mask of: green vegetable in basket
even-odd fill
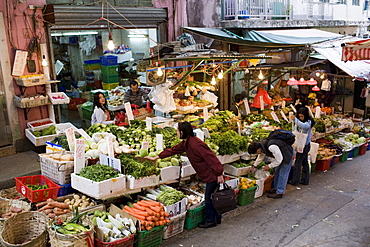
[[[32,190],[35,190],[48,189],[48,188],[47,184],[41,185],[37,185],[27,184],[26,186]]]

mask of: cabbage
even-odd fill
[[[140,157],[144,157],[148,156],[149,152],[148,154],[148,149],[140,149],[139,153]]]

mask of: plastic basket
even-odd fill
[[[265,193],[270,190],[271,190],[274,177],[274,175],[272,175],[268,177],[264,180],[264,186],[263,193]]]
[[[163,235],[163,239],[167,239],[173,236],[182,232],[183,232],[185,219],[186,217],[186,212],[185,212],[181,214],[170,218],[170,222],[164,231]]]
[[[93,105],[89,105],[91,106],[83,106],[81,107],[82,111],[82,118],[85,119],[91,120],[91,117],[93,113]]]
[[[349,151],[348,156],[348,158],[352,158],[354,154],[354,149],[356,148],[353,148],[353,149]]]
[[[358,156],[360,147],[356,147],[355,149],[354,147],[353,153],[353,157],[354,157]]]
[[[136,241],[135,242],[135,247],[157,247],[161,245],[163,241],[163,237],[164,227],[162,224],[162,226],[154,227],[152,230],[148,231],[138,231],[136,235],[135,236]]]
[[[52,154],[54,153],[48,153],[47,155],[43,154],[39,154],[40,159],[41,173],[43,175],[52,181],[58,184],[70,184],[71,182],[71,178],[70,174],[74,172],[74,161],[59,161],[52,158],[47,157]],[[66,152],[56,152],[53,154],[58,154],[65,155],[65,154],[74,155],[74,153],[65,151]]]
[[[58,194],[58,197],[64,196],[70,194],[74,192],[74,190],[71,186],[71,184],[65,184],[63,185],[59,185],[60,187]]]
[[[311,163],[311,170],[310,170],[312,174],[316,169],[316,163]]]
[[[102,74],[102,82],[105,83],[118,83],[119,81],[119,75],[117,74],[112,74],[106,75]]]
[[[322,160],[317,160],[316,165],[316,170],[323,171],[325,171],[329,169],[330,167],[330,165],[332,158],[328,158],[330,159]]]
[[[115,65],[111,66],[101,66],[102,75],[109,75],[118,74],[118,65]]]
[[[134,245],[134,240],[135,234],[132,234],[128,237],[124,238],[111,242],[105,242],[98,240],[100,239],[95,238],[95,241],[94,246],[97,247],[133,247]]]
[[[100,59],[96,59],[94,60],[86,60],[85,59],[84,64],[90,64],[88,65],[99,63],[100,65]]]
[[[118,85],[119,87],[119,83],[104,83],[103,81],[102,86],[102,88],[105,90],[111,90],[117,87]]]
[[[39,202],[47,200],[49,198],[55,199],[58,195],[59,187],[58,185],[42,175],[34,175],[36,176],[15,177],[16,183],[16,189],[31,202]],[[43,185],[45,184],[49,187],[47,189],[35,190],[31,190],[31,189],[27,187],[27,184],[36,185]]]
[[[118,58],[117,56],[109,55],[107,56],[102,56],[100,57],[101,65],[106,66],[118,65]]]
[[[94,70],[100,70],[101,68],[101,64],[99,63],[95,63],[93,64],[84,64],[84,66],[85,70],[89,70],[87,71]]]
[[[253,202],[255,197],[255,193],[257,189],[257,186],[252,187],[247,189],[239,189],[238,200],[238,205],[243,206]]]
[[[343,151],[343,152],[340,158],[340,161],[343,162],[347,161],[348,157],[349,151]]]
[[[197,227],[199,223],[203,222],[205,219],[205,205],[203,205],[199,207],[194,209],[188,209],[186,215],[184,228],[187,229],[191,229]]]
[[[77,111],[78,109],[77,110],[77,105],[85,103],[87,100],[83,98],[73,98],[75,99],[70,99],[70,103],[68,105],[68,109],[71,110]]]
[[[359,150],[359,155],[364,155],[365,154],[368,147],[368,143],[366,143],[362,145]]]

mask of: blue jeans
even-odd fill
[[[217,181],[213,181],[215,182],[206,183],[205,200],[206,219],[205,220],[206,223],[212,223],[217,221],[217,219],[221,219],[221,215],[219,215],[213,206],[211,198],[211,196],[217,188],[218,187],[218,183]]]
[[[66,95],[71,98],[73,97],[74,98],[80,98],[80,96],[79,91],[75,90],[74,89],[71,93],[65,92]]]
[[[288,179],[291,167],[293,160],[293,155],[292,158],[290,162],[288,163],[283,163],[278,166],[274,168],[274,178],[273,185],[276,190],[276,193],[279,194],[284,194],[285,192]]]
[[[305,146],[303,152],[304,153],[296,153],[296,158],[293,175],[292,182],[293,185],[301,183],[304,184],[309,184],[310,173],[309,169],[308,160],[308,154],[310,150],[310,143],[306,145]],[[301,175],[301,169],[302,171],[302,178]]]

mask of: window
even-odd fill
[[[334,0],[334,4],[346,4],[346,0]],[[355,1],[357,0],[353,0],[351,1]]]
[[[360,6],[359,0],[352,0],[352,5],[356,6]]]

